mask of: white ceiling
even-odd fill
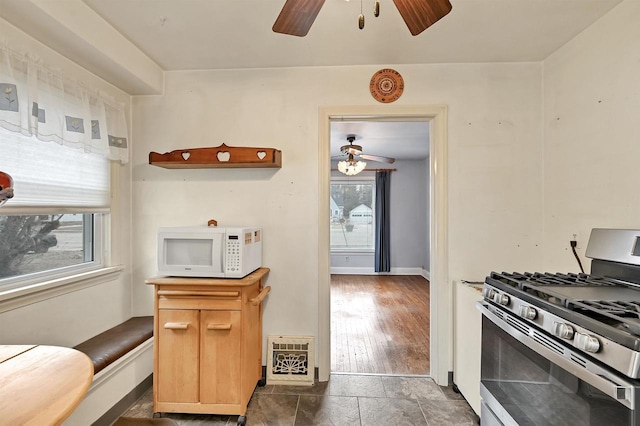
[[[144,52],[165,70],[246,68],[424,63],[541,61],[612,8],[622,0],[451,0],[453,11],[417,37],[411,35],[391,0],[381,0],[381,17],[373,17],[373,0],[362,0],[366,23],[364,30],[356,28],[362,2],[356,0],[327,0],[306,38],[273,33],[271,28],[285,0],[84,0],[84,2]]]
[[[356,139],[353,143],[362,146],[364,154],[376,155],[394,158],[398,160],[413,160],[427,158],[429,151],[429,123],[424,121],[331,121],[331,157],[346,157],[340,153],[340,146],[348,145],[347,135],[355,135]]]

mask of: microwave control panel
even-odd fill
[[[227,238],[226,251],[225,272],[230,273],[240,271],[241,267],[241,247],[240,236],[236,234],[237,235],[228,235]]]

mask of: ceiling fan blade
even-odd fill
[[[346,155],[347,154],[352,154],[357,155],[361,153],[362,151],[362,147],[358,145],[345,145],[340,148],[341,152]]]
[[[317,16],[325,1],[326,0],[287,0],[272,28],[273,32],[303,37],[306,36]]]
[[[390,163],[391,164],[395,162],[395,158],[380,156],[365,154],[359,154],[358,157],[369,160],[374,161]]]
[[[452,10],[452,6],[449,0],[393,0],[397,8],[409,29],[412,35],[416,36],[446,15]]]

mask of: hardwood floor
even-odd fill
[[[332,357],[331,364],[332,372],[413,375],[426,375],[430,373],[429,352],[429,281],[419,276],[395,276],[331,275],[331,347]]]

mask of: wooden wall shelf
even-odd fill
[[[162,154],[154,152],[149,152],[149,164],[165,168],[174,169],[215,168],[280,168],[282,163],[282,155],[280,150],[269,148],[241,147],[231,147],[223,144],[217,147],[185,149],[176,150]]]

